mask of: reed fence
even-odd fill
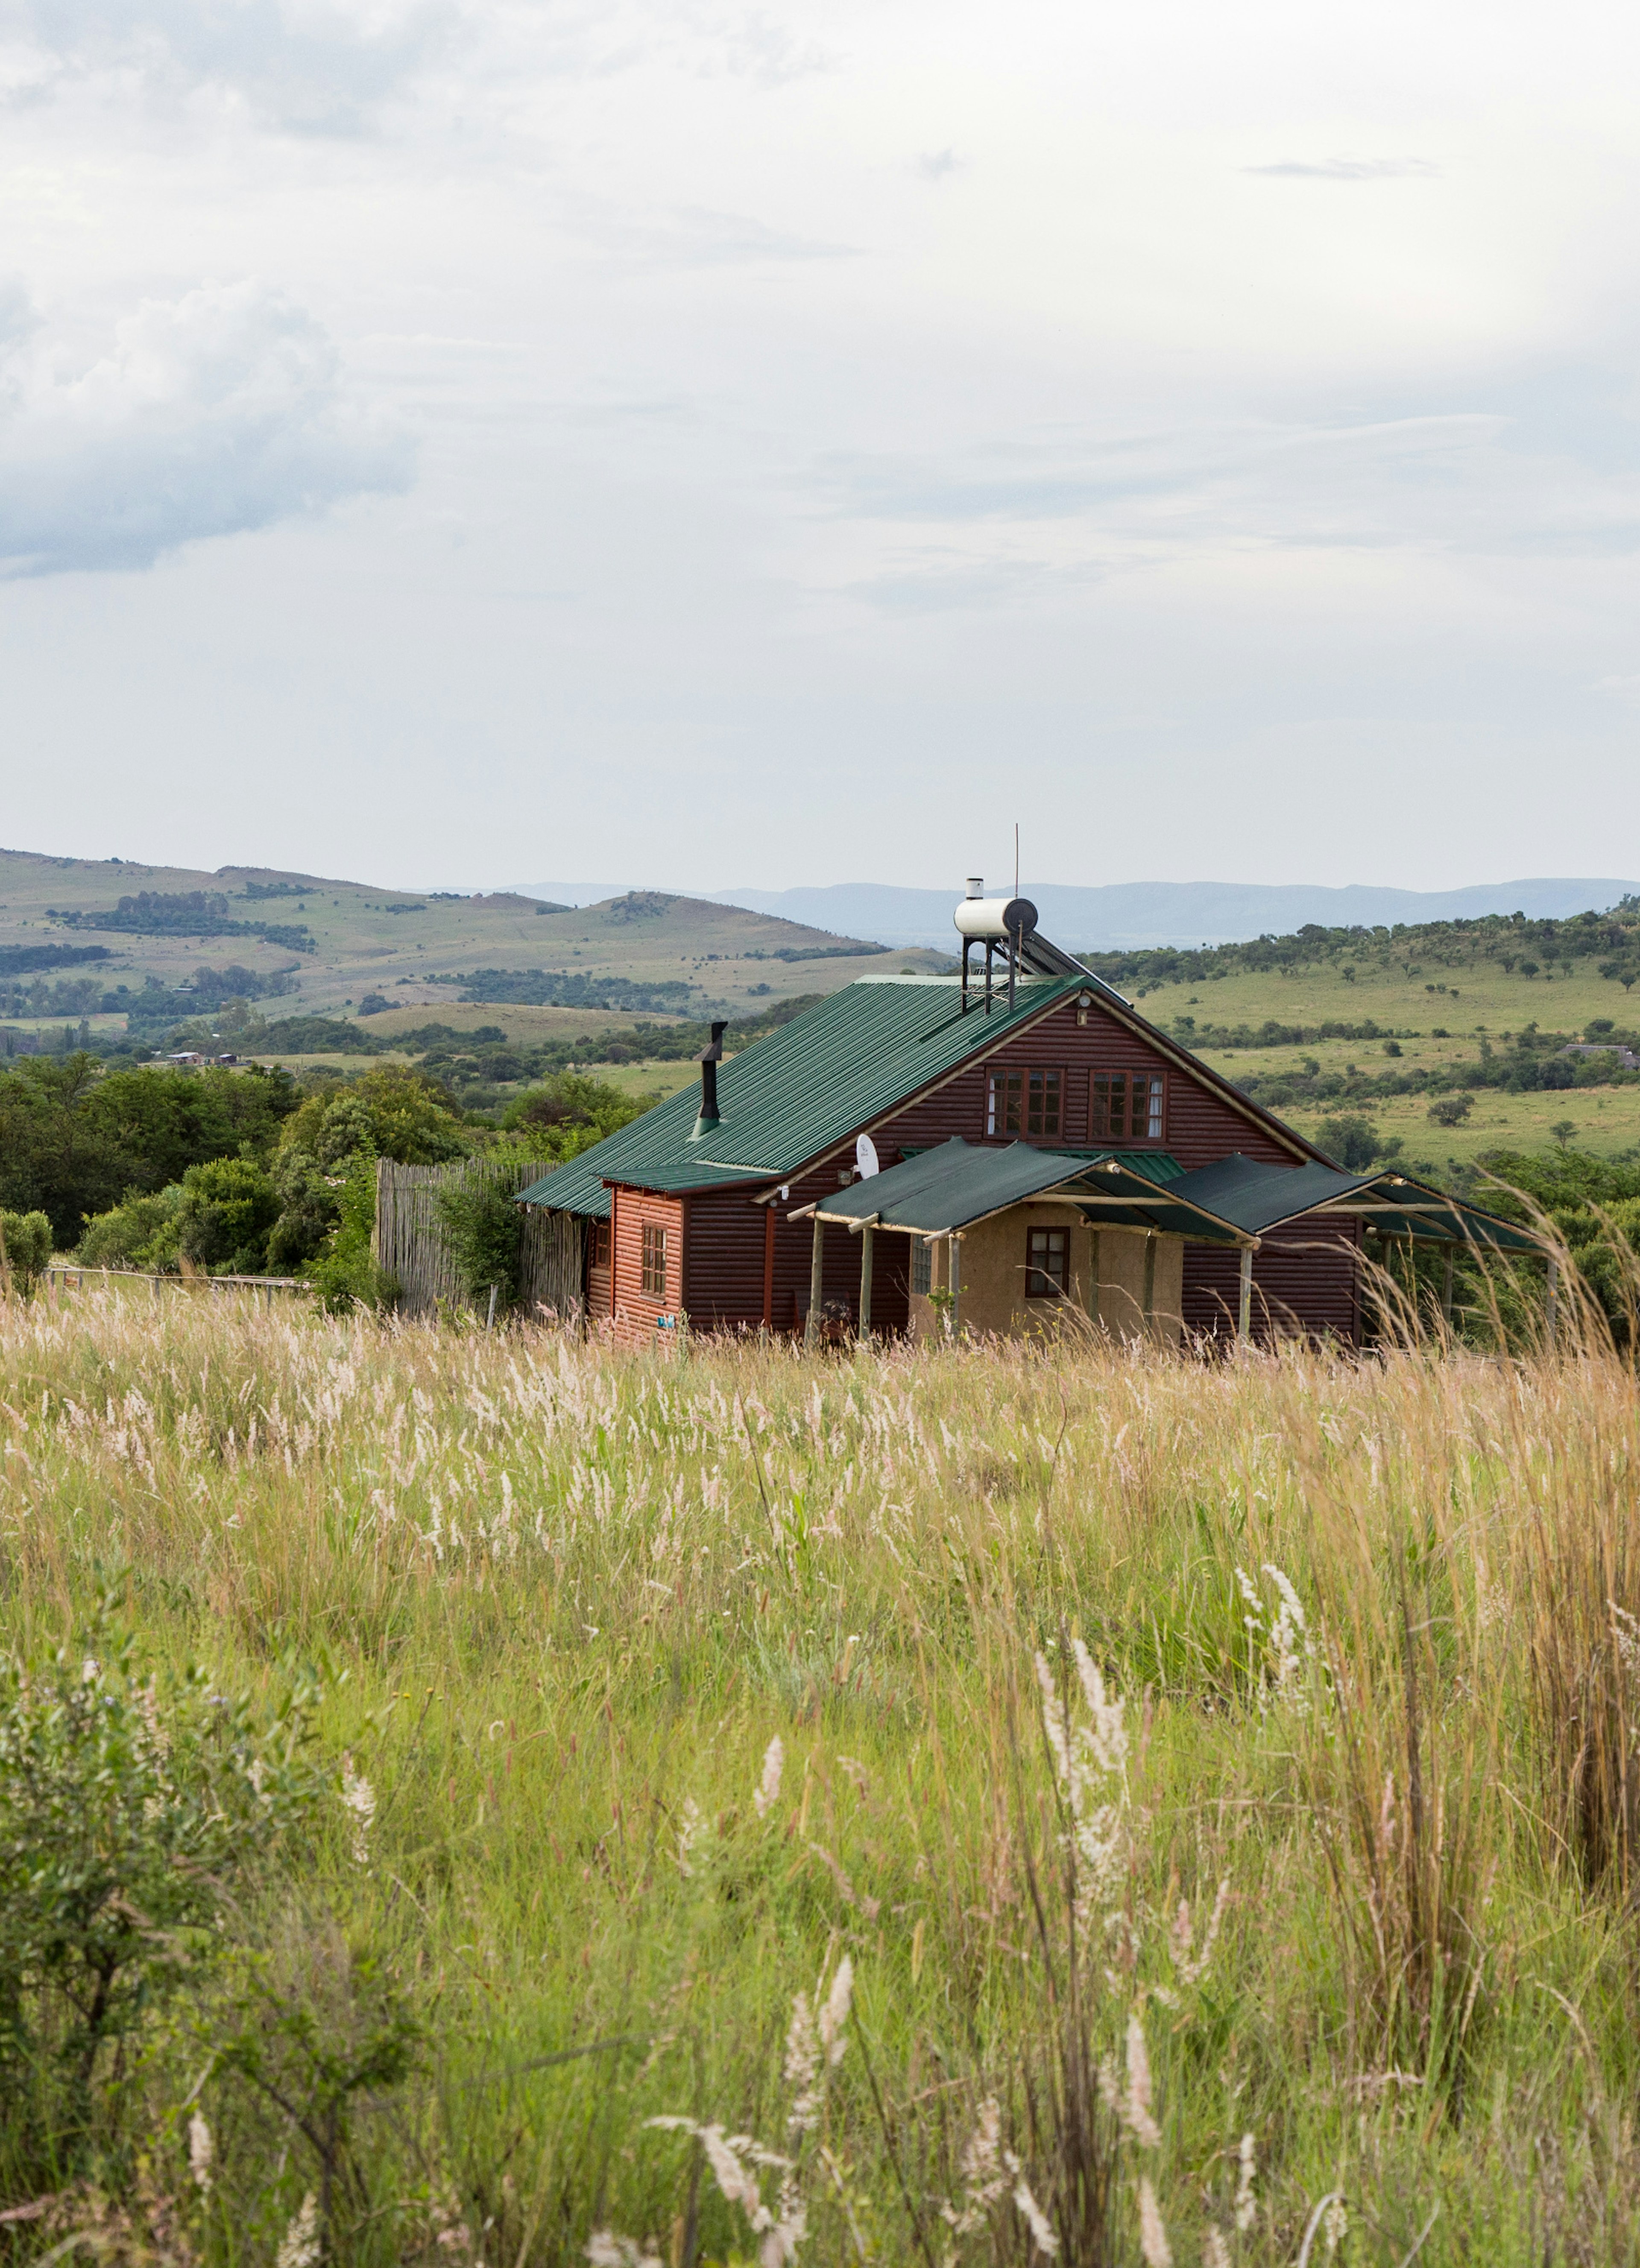
[[[414,1314],[432,1312],[441,1305],[468,1305],[437,1211],[439,1189],[481,1179],[515,1193],[555,1169],[542,1162],[496,1164],[478,1158],[428,1167],[378,1160],[374,1254],[378,1265],[398,1278],[401,1311]],[[520,1304],[526,1314],[548,1310],[566,1321],[579,1321],[583,1308],[583,1228],[576,1218],[531,1208],[523,1212],[518,1276]]]

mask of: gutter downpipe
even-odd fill
[[[1254,1245],[1249,1243],[1243,1246],[1240,1256],[1238,1324],[1237,1338],[1244,1345],[1249,1343],[1251,1336],[1251,1319]]]
[[[953,1342],[957,1336],[959,1325],[960,1272],[960,1235],[953,1230],[948,1236],[948,1279],[947,1287],[950,1296],[950,1305],[948,1312],[948,1329]]]
[[[867,1222],[862,1232],[857,1336],[861,1342],[869,1344],[871,1336],[871,1320],[874,1234],[874,1226]]]

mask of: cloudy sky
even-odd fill
[[[1636,871],[1640,838],[1640,464],[1636,464],[1640,18],[1612,4],[1382,0],[1375,9],[972,1],[501,0],[0,0],[0,652],[6,842],[81,855],[288,865],[427,887],[589,873],[701,888],[868,879],[935,885],[1008,863],[1018,817],[1028,873],[1068,882],[1188,878],[1452,885],[1514,875]]]

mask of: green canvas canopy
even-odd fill
[[[859,1230],[868,1226],[926,1237],[957,1234],[1019,1203],[1055,1199],[1069,1203],[1094,1226],[1158,1231],[1202,1241],[1254,1247],[1269,1230],[1318,1213],[1361,1217],[1388,1235],[1527,1252],[1542,1249],[1536,1237],[1459,1199],[1387,1171],[1355,1176],[1319,1162],[1292,1167],[1269,1166],[1239,1153],[1187,1173],[1167,1152],[1055,1152],[1019,1143],[1004,1147],[978,1147],[956,1138],[833,1194],[792,1215]]]

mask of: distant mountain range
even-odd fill
[[[1068,949],[1118,950],[1246,940],[1266,933],[1288,934],[1312,922],[1327,927],[1408,924],[1520,911],[1533,917],[1564,917],[1588,909],[1604,910],[1640,888],[1640,882],[1610,878],[1531,878],[1445,891],[1418,891],[1368,886],[1254,885],[1224,882],[1148,882],[1087,887],[1026,882],[1021,889],[1037,906],[1042,931]],[[960,880],[946,890],[859,883],[771,891],[751,887],[691,894],[842,935],[871,939],[894,947],[924,946],[954,951],[953,908],[963,889]],[[605,901],[629,885],[552,883],[528,886],[526,895],[583,905]]]

